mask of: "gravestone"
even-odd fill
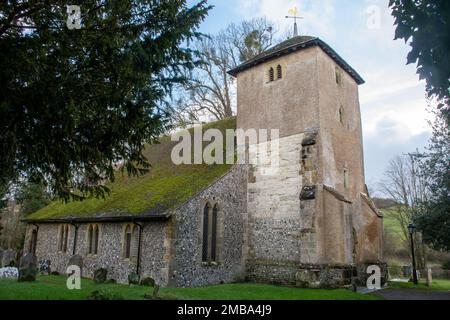
[[[19,268],[19,274],[18,281],[21,282],[31,282],[36,280],[37,272],[37,257],[30,253],[21,258]]]
[[[50,275],[51,273],[51,260],[41,260],[39,263],[39,272],[44,275]]]
[[[4,267],[14,267],[17,265],[16,260],[17,252],[11,249],[9,249],[3,252],[1,266]]]
[[[94,276],[94,282],[97,283],[102,284],[100,283],[105,283],[107,279],[107,269],[103,268],[101,268],[96,270],[95,269]]]
[[[0,267],[2,267],[2,259],[4,250],[1,248],[0,249]]]
[[[412,267],[410,266],[403,266],[402,268],[403,276],[406,278],[412,278]]]
[[[71,256],[68,263],[68,266],[70,266],[74,265],[79,267],[80,269],[80,273],[82,276],[83,264],[83,257],[77,254],[72,256]]]
[[[430,268],[428,268],[427,273],[426,283],[428,287],[431,287],[432,285],[433,280],[432,277],[432,269]]]
[[[138,285],[139,283],[139,276],[135,273],[130,273],[128,276],[128,280],[129,284],[131,284]]]
[[[155,280],[154,279],[150,277],[145,277],[147,278],[142,279],[139,284],[142,286],[154,287],[155,283]]]

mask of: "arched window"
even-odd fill
[[[99,229],[98,225],[89,225],[88,230],[88,253],[94,255],[98,254],[99,238]]]
[[[271,67],[269,70],[268,74],[269,78],[269,82],[275,81],[274,80],[274,69]]]
[[[282,69],[281,65],[278,65],[277,68],[277,79],[282,79]]]
[[[36,229],[33,229],[31,233],[30,241],[29,246],[29,253],[34,254],[35,256],[36,252],[37,238],[38,233]]]
[[[62,252],[63,248],[64,231],[64,225],[61,225],[60,228],[59,236],[59,240],[58,251]]]
[[[139,245],[139,227],[133,224],[126,224],[124,227],[123,231],[122,254],[123,258],[128,259],[133,259],[138,257]]]
[[[211,261],[215,262],[217,257],[216,258],[217,244],[217,230],[218,214],[218,210],[217,203],[213,208],[212,214],[211,229]]]
[[[208,202],[203,208],[202,217],[203,215],[203,223],[202,227],[203,231],[202,238],[202,262],[207,263],[217,262],[218,258],[218,248],[219,228],[218,224],[219,220],[219,208],[217,204],[213,206]]]
[[[124,241],[124,258],[129,259],[131,256],[131,252],[132,234],[132,227],[131,225],[127,225],[125,228]]]
[[[62,225],[61,225],[60,229],[59,244],[59,251],[62,252],[67,252],[68,240],[68,236],[69,226],[66,224]]]
[[[202,248],[202,262],[208,262],[208,251],[209,233],[208,235],[209,227],[209,214],[211,207],[209,203],[207,203],[204,208],[203,211],[203,227]]]
[[[93,254],[97,254],[98,253],[99,237],[99,229],[97,225],[94,225],[94,237],[93,250]]]

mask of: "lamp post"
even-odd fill
[[[414,243],[414,239],[413,237],[415,232],[416,226],[412,223],[408,225],[408,229],[410,234],[411,247],[412,257],[413,278],[413,281],[416,286],[418,283],[417,272],[416,267],[415,250]]]

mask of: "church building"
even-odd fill
[[[108,184],[111,194],[104,199],[89,199],[82,202],[54,203],[28,217],[25,250],[37,255],[39,261],[50,260],[52,270],[64,274],[74,255],[82,260],[82,275],[90,278],[99,267],[107,269],[109,277],[125,284],[130,274],[137,274],[140,278],[151,277],[162,286],[189,287],[248,281],[306,287],[338,287],[351,284],[352,278],[364,282],[367,277],[367,266],[377,265],[386,270],[383,260],[383,218],[371,199],[365,184],[361,118],[358,88],[365,80],[326,43],[316,37],[296,36],[273,47],[229,72],[237,81],[237,117],[205,125],[203,129],[278,130],[279,162],[277,174],[266,174],[263,166],[252,164],[174,165],[171,160],[171,152],[176,143],[167,137],[162,138],[160,144],[149,146],[144,152],[153,167],[147,175],[133,178],[119,173],[115,182]]]

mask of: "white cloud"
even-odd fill
[[[414,68],[404,66],[396,68],[385,68],[366,74],[367,83],[360,88],[360,96],[364,136],[370,139],[376,139],[380,145],[391,145],[401,143],[407,144],[409,140],[415,136],[431,132],[427,122],[429,115],[426,110],[427,104],[425,96],[425,84],[418,81]]]

